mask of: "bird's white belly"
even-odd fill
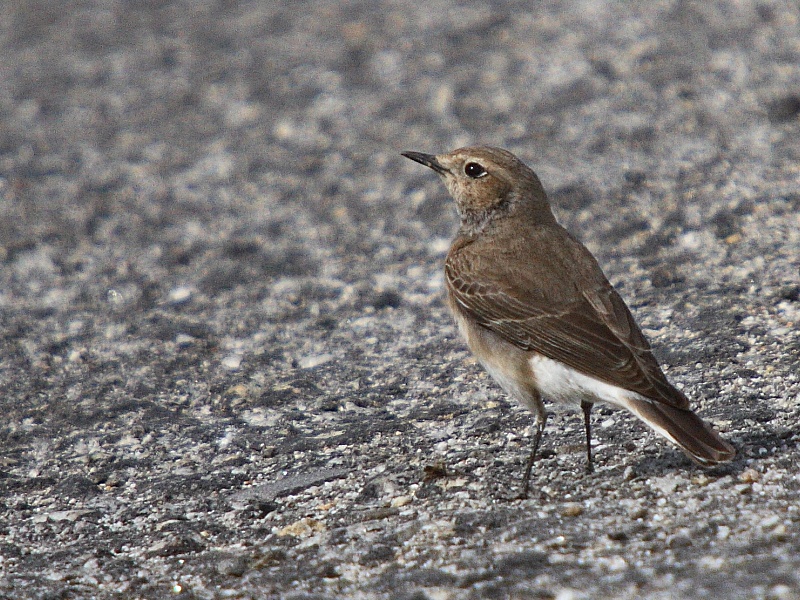
[[[583,374],[560,362],[540,355],[535,355],[528,360],[538,388],[545,399],[560,404],[579,404],[583,400],[594,402],[605,402],[624,407],[628,404],[627,399],[632,395],[639,396],[633,392],[601,381],[593,377]]]

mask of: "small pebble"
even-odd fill
[[[306,356],[299,359],[298,364],[301,368],[306,369],[310,369],[321,365],[331,361],[334,357],[328,353],[323,354],[313,355]]]
[[[648,513],[646,508],[642,507],[636,507],[635,509],[631,510],[630,515],[632,519],[643,519],[647,517]]]
[[[168,296],[168,301],[172,304],[181,304],[186,302],[191,299],[193,292],[192,288],[188,287],[180,287],[170,290]]]
[[[390,503],[391,507],[400,507],[408,505],[413,501],[412,497],[407,495],[402,495],[404,496],[399,496],[392,499]]]
[[[796,597],[795,593],[791,587],[785,584],[778,584],[771,587],[766,597],[770,600],[789,600]]]
[[[748,468],[741,473],[738,478],[741,482],[746,483],[752,483],[760,481],[760,474],[755,470],[751,468]]]
[[[779,524],[772,530],[771,535],[774,540],[778,542],[783,542],[788,539],[786,526],[782,524]]]
[[[692,545],[692,540],[688,535],[684,534],[677,534],[668,539],[667,546],[670,548],[677,548],[688,547]]]
[[[241,557],[227,558],[220,560],[216,567],[217,572],[221,575],[233,577],[238,577],[244,574],[248,566],[248,559],[243,556]]]
[[[280,537],[292,536],[295,537],[306,537],[318,532],[324,531],[325,527],[324,524],[314,519],[308,518],[303,518],[279,530],[276,534]]]
[[[236,370],[240,367],[242,360],[242,356],[237,354],[233,354],[225,357],[221,360],[221,365],[225,368],[229,370]]]
[[[761,521],[761,527],[765,529],[771,528],[780,523],[781,518],[777,515],[773,515],[768,517],[767,517]]]
[[[699,559],[698,563],[703,569],[714,571],[718,571],[722,569],[725,563],[724,557],[714,556],[704,556]]]
[[[178,347],[183,348],[190,347],[196,340],[196,338],[190,335],[181,333],[177,335],[175,340]]]

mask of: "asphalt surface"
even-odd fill
[[[75,1],[23,0],[0,4],[0,534],[0,598],[196,598],[393,599],[800,598],[800,432],[800,6],[791,2],[257,2]],[[672,380],[740,452],[733,464],[705,472],[626,414],[608,408],[594,411],[596,471],[585,474],[582,421],[578,413],[557,413],[549,421],[529,500],[516,499],[530,441],[531,415],[510,401],[470,358],[444,306],[441,267],[457,218],[437,177],[398,155],[403,149],[437,153],[475,142],[507,147],[535,168],[551,196],[558,219],[590,248],[635,314]]]

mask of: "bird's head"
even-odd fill
[[[471,229],[481,229],[494,219],[513,213],[541,213],[541,218],[553,218],[546,195],[536,174],[510,152],[499,148],[484,146],[460,148],[446,154],[434,155],[417,152],[402,152],[403,156],[429,167],[440,175],[455,201],[463,225]]]

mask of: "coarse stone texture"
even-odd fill
[[[560,599],[800,598],[800,365],[800,9],[796,2],[400,1],[6,0],[0,20],[0,512],[0,598]],[[452,204],[434,174],[398,155],[403,149],[437,153],[475,142],[508,147],[539,172],[561,222],[588,245],[632,309],[671,378],[740,451],[733,464],[704,472],[628,415],[605,407],[595,410],[596,472],[586,475],[581,415],[559,412],[550,419],[528,500],[515,500],[530,442],[531,416],[504,396],[472,360],[443,305],[441,263],[457,224]]]

